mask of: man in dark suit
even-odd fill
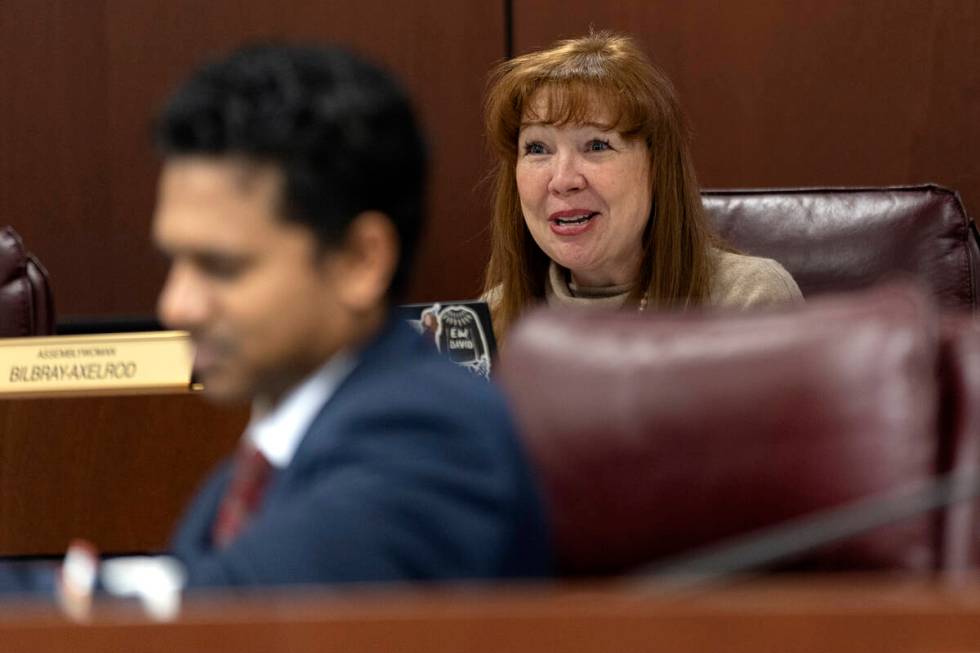
[[[236,459],[218,471],[193,502],[173,541],[173,553],[184,565],[190,587],[522,577],[546,575],[549,565],[546,525],[536,490],[504,405],[493,386],[442,359],[432,347],[390,314],[405,285],[422,222],[425,150],[407,99],[387,75],[349,52],[329,49],[268,46],[245,49],[198,71],[173,97],[157,123],[157,140],[164,158],[153,228],[154,240],[172,263],[159,303],[160,317],[171,328],[189,330],[196,345],[196,372],[210,398],[219,401],[251,401],[254,413]]]
[[[422,222],[425,168],[424,146],[406,97],[383,71],[341,50],[268,46],[245,49],[200,70],[174,95],[158,121],[155,134],[164,158],[152,234],[172,265],[158,304],[161,318],[170,327],[189,331],[196,346],[195,369],[213,401],[252,402],[253,415],[237,455],[215,473],[189,508],[172,546],[189,587],[245,586],[531,577],[548,574],[550,562],[547,528],[536,489],[503,402],[493,386],[441,357],[430,343],[390,314],[405,285]],[[61,598],[72,614],[84,614],[97,563],[87,546],[71,549],[59,585]],[[53,592],[57,577],[48,566],[0,564],[0,592]]]

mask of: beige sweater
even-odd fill
[[[771,259],[749,256],[716,250],[715,271],[709,304],[715,306],[730,307],[744,309],[781,303],[802,301],[801,291],[791,275],[778,263]],[[623,307],[632,289],[632,285],[595,288],[580,287],[568,281],[566,271],[552,261],[545,287],[547,305],[553,306],[571,306],[616,309]],[[499,290],[496,288],[485,297],[492,304]]]

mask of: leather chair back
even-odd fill
[[[940,427],[947,436],[940,462],[942,472],[980,469],[980,323],[968,315],[948,315],[943,321],[941,331],[940,377],[942,406]],[[941,544],[947,569],[966,571],[980,563],[980,502],[963,502],[944,514],[941,523]]]
[[[939,470],[943,452],[937,425],[937,322],[931,301],[913,288],[891,286],[759,313],[609,314],[538,311],[516,326],[501,356],[497,377],[511,400],[553,518],[555,543],[562,574],[589,575],[620,572],[807,514],[930,478]],[[815,553],[803,562],[808,568],[931,570],[945,566],[935,515],[906,521]]]
[[[0,337],[18,337],[53,334],[55,326],[54,303],[47,272],[34,255],[26,250],[20,237],[11,226],[0,228]]]
[[[941,306],[976,309],[979,259],[977,229],[955,192],[935,185],[871,188],[704,191],[704,205],[726,240],[746,253],[772,258],[783,264],[796,280],[807,298],[822,293],[863,288],[897,276],[913,277],[927,288]]]

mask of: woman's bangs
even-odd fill
[[[643,121],[639,119],[636,103],[631,101],[627,94],[604,85],[598,86],[593,82],[577,81],[569,83],[550,83],[541,87],[529,97],[535,102],[525,102],[523,121],[537,121],[557,126],[564,126],[570,124],[595,124],[606,130],[615,131],[624,134],[634,134],[638,132]],[[544,96],[544,102],[535,101],[540,94]],[[535,109],[539,110],[544,115],[539,115]]]

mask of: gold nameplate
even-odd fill
[[[0,339],[0,395],[30,395],[58,393],[114,393],[189,390],[193,359],[193,349],[188,333],[181,331],[158,332],[16,338]]]

